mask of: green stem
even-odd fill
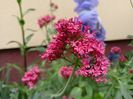
[[[51,6],[52,0],[50,0],[50,14],[53,15],[52,7]]]
[[[71,81],[75,71],[75,67],[76,67],[75,65],[71,75],[68,80],[65,86],[61,92],[56,94],[52,94],[51,97],[51,99],[52,99],[62,96],[60,95],[64,95],[63,94]]]
[[[108,99],[109,97],[109,95],[113,87],[113,85],[112,85],[107,92],[107,93],[104,99]]]
[[[24,71],[26,71],[27,65],[27,61],[26,50],[25,45],[26,47],[25,35],[24,24],[22,24],[20,23],[21,32],[22,34],[23,48],[23,55],[24,67]],[[24,22],[23,14],[22,7],[21,3],[18,3],[19,7],[20,16],[20,20]]]
[[[130,0],[131,7],[133,8],[133,4],[132,0]]]
[[[69,59],[68,59],[64,57],[60,57],[62,58],[70,63],[72,63],[73,66],[72,60],[71,62]]]
[[[50,41],[50,38],[48,32],[47,26],[45,26],[46,34],[47,43],[51,42]]]

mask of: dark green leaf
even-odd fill
[[[132,46],[133,48],[133,39],[129,44],[129,46]]]
[[[30,28],[25,29],[28,31],[35,32],[36,32],[38,31]]]
[[[123,99],[120,91],[118,90],[116,94],[114,99]]]
[[[30,12],[35,11],[35,9],[34,8],[31,8],[27,9],[25,13],[22,15],[24,16],[28,14]]]
[[[25,40],[26,42],[26,44],[30,41],[34,34],[33,33],[29,35],[28,35]]]
[[[129,40],[130,39],[133,39],[133,35],[128,35]]]
[[[120,86],[120,90],[122,95],[125,99],[132,99],[132,97],[129,93],[129,92],[126,87],[126,86],[123,82],[119,81]]]
[[[0,68],[0,72],[1,72],[7,67],[4,66]]]
[[[95,93],[94,95],[94,99],[104,99],[102,95],[99,93]]]
[[[54,29],[48,28],[47,31],[49,34],[55,34],[56,32],[56,30]]]
[[[6,44],[9,44],[14,43],[18,45],[20,49],[21,53],[21,55],[24,55],[24,52],[26,47],[24,45],[17,41],[11,41]]]
[[[8,68],[13,68],[17,70],[18,70],[21,75],[23,74],[23,70],[18,66],[20,65],[14,64],[7,64]]]
[[[92,86],[88,85],[84,88],[86,88],[87,95],[90,97],[92,97],[93,93],[93,89]]]
[[[45,50],[45,48],[43,47],[34,47],[36,48],[31,48],[27,51],[30,52],[35,51],[44,52]]]
[[[74,87],[70,93],[70,96],[74,97],[76,99],[81,99],[82,93],[82,89],[79,87]]]

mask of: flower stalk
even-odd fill
[[[18,2],[19,10],[20,15],[19,20],[19,24],[21,29],[22,37],[23,46],[21,52],[22,50],[21,54],[22,53],[24,65],[24,71],[26,71],[27,66],[27,62],[26,58],[27,60],[26,51],[26,47],[25,34],[24,26],[25,24],[23,13],[22,8],[22,1],[20,2]]]
[[[133,4],[132,0],[130,0],[131,7],[133,8]]]
[[[76,65],[75,65],[73,69],[72,73],[69,78],[66,84],[62,90],[62,91],[59,92],[61,93],[53,94],[51,95],[51,99],[54,99],[63,95],[65,91],[70,83],[74,74]]]

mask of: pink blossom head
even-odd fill
[[[63,53],[65,49],[65,43],[62,41],[65,39],[62,35],[58,34],[49,44],[46,50],[41,56],[42,59],[52,61],[57,59],[60,58]]]
[[[93,61],[89,59],[85,59],[82,61],[83,66],[80,67],[78,71],[77,69],[77,73],[80,75],[84,76],[85,77],[89,77],[93,79],[97,82],[100,83],[101,82],[105,82],[106,81],[106,77],[108,70],[108,68],[110,64],[108,59],[104,56],[99,56],[95,58],[94,57]],[[88,60],[88,62],[86,61]]]
[[[73,69],[72,67],[62,66],[59,70],[59,75],[64,78],[67,79],[69,78],[72,73]]]
[[[37,82],[40,74],[40,70],[39,70],[38,66],[34,66],[34,67],[30,69],[30,70],[26,72],[22,78],[22,81],[29,86],[30,89],[32,89]]]
[[[73,49],[74,53],[78,55],[78,57],[83,58],[89,58],[90,56],[99,55],[104,55],[105,51],[105,46],[103,42],[96,39],[95,38],[93,34],[85,33],[83,33],[80,39],[76,40],[71,43],[71,45]]]
[[[118,54],[122,53],[121,52],[121,48],[116,46],[115,46],[111,48],[111,53]]]
[[[77,19],[73,18],[68,20],[63,19],[57,22],[55,26],[57,31],[58,31],[57,35],[55,36],[48,46],[48,48],[46,50],[41,56],[42,59],[47,59],[51,61],[60,58],[66,48],[66,45],[69,45],[71,42],[72,41],[77,39],[81,37],[82,31],[81,32],[82,26],[82,25],[80,21]]]
[[[54,17],[56,16],[51,15],[47,15],[42,17],[38,20],[38,24],[41,29],[42,27],[47,25],[56,18]]]
[[[124,62],[128,60],[127,59],[124,55],[121,55],[119,59],[120,62]]]
[[[82,22],[77,18],[73,18],[69,19],[68,20],[66,19],[62,19],[58,21],[55,25],[55,27],[58,32],[59,33],[66,36],[66,40],[73,40],[79,38],[82,31]]]

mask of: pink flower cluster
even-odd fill
[[[39,70],[38,66],[34,66],[34,67],[30,69],[30,70],[25,73],[22,79],[23,82],[28,85],[31,90],[37,82],[40,74],[40,70]]]
[[[90,77],[94,79],[98,82],[101,82],[106,80],[106,75],[108,70],[109,64],[109,60],[105,57],[104,52],[105,54],[105,44],[101,41],[97,40],[94,35],[94,33],[91,33],[89,27],[83,27],[81,21],[80,21],[76,18],[71,18],[73,19],[65,20],[67,19],[59,20],[55,25],[55,27],[58,32],[56,36],[53,40],[48,46],[48,47],[44,53],[41,55],[42,59],[46,59],[51,61],[60,58],[63,54],[64,50],[68,51],[69,50],[71,49],[72,53],[76,55],[81,61],[81,65],[77,71],[75,72],[79,75],[85,76],[86,77]],[[62,67],[60,71],[63,71],[64,75],[68,75],[66,77],[72,73],[70,72],[72,68],[70,69],[71,68]],[[65,73],[64,72],[64,71],[70,71]]]
[[[109,60],[104,56],[96,56],[95,59],[92,60],[88,58],[89,59],[84,59],[82,62],[83,66],[81,66],[79,70],[77,72],[78,74],[84,76],[85,77],[89,77],[93,79],[97,82],[99,83],[100,82],[106,82],[106,75],[108,71],[108,68],[110,64],[109,65]]]
[[[118,54],[122,53],[121,52],[121,51],[120,47],[115,46],[111,48],[111,53]]]
[[[127,60],[127,58],[123,55],[121,55],[119,59],[120,62],[126,62]]]
[[[105,46],[103,42],[95,39],[93,35],[91,34],[84,33],[81,39],[76,41],[72,42],[72,47],[74,51],[82,61],[81,62],[83,66],[80,67],[78,71],[77,69],[78,74],[86,77],[91,77],[91,78],[96,80],[98,82],[102,82],[106,81],[106,75],[108,71],[108,68],[110,64],[109,65],[109,60],[105,57],[104,52],[105,54]]]
[[[72,67],[62,66],[59,70],[59,75],[64,78],[67,79],[69,78],[72,73],[73,69]]]
[[[38,24],[41,29],[44,25],[45,26],[55,19],[55,16],[47,15],[45,16],[44,16],[38,20]]]
[[[65,38],[64,39],[62,35],[57,35],[54,39],[53,37],[53,41],[48,45],[47,49],[41,56],[42,59],[46,59],[50,61],[60,58],[63,53],[65,49],[65,45],[64,47],[65,43],[63,42],[62,42]]]
[[[55,25],[56,30],[58,31],[57,35],[56,35],[48,46],[47,50],[42,54],[41,58],[44,59],[50,60],[50,61],[60,58],[66,48],[65,48],[68,43],[69,45],[71,41],[76,39],[80,37],[82,30],[81,32],[82,25],[81,21],[78,21],[77,18],[75,18],[73,19],[68,20],[62,19],[64,20],[59,20]]]

